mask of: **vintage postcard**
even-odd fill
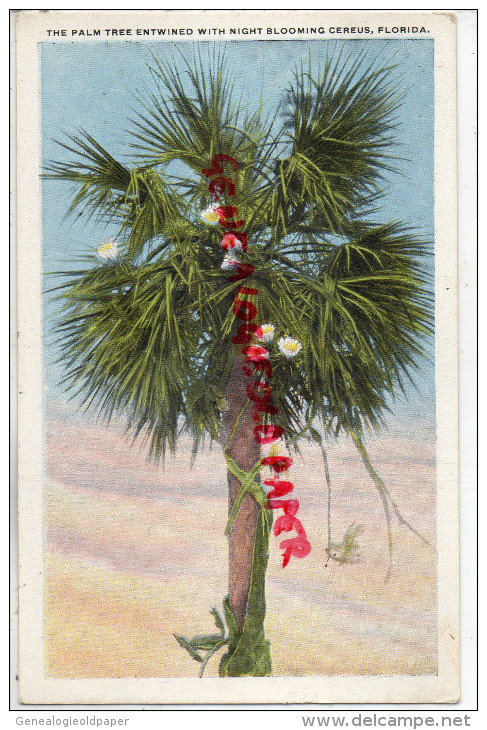
[[[16,62],[19,315],[19,367],[20,701],[27,704],[404,703],[456,702],[459,698],[456,259],[456,18],[453,12],[213,11],[20,11],[16,17]]]

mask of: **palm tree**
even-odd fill
[[[271,673],[270,649],[264,633],[265,575],[273,509],[260,481],[261,445],[254,435],[257,421],[267,434],[281,435],[288,449],[298,448],[300,438],[314,439],[324,451],[323,440],[345,432],[353,439],[381,496],[389,528],[389,547],[392,551],[391,523],[393,514],[409,526],[369,460],[363,440],[365,430],[380,428],[388,400],[411,378],[431,326],[431,300],[424,268],[425,243],[404,223],[374,223],[385,172],[391,170],[395,159],[388,154],[401,97],[396,88],[394,66],[380,66],[364,52],[354,59],[331,53],[321,68],[298,66],[285,93],[286,108],[266,118],[262,107],[246,112],[227,73],[224,55],[166,66],[155,59],[152,70],[155,92],[142,101],[130,139],[133,167],[122,164],[85,132],[62,142],[63,160],[50,163],[45,176],[71,182],[74,189],[71,209],[118,226],[117,241],[109,241],[102,249],[76,270],[62,273],[59,337],[66,386],[108,419],[117,411],[125,416],[129,433],[147,438],[150,457],[158,461],[175,448],[182,432],[192,435],[195,455],[204,438],[222,443],[227,464],[229,495],[229,594],[223,603],[224,617],[212,609],[218,633],[178,641],[202,667],[219,648],[227,647],[220,664],[220,676],[263,676]],[[263,331],[235,317],[235,302],[257,314],[256,324],[271,323],[277,336],[295,338],[294,353],[263,342]],[[222,234],[242,233],[233,240],[242,264],[223,259]],[[296,528],[295,508],[280,525],[278,531]],[[256,409],[252,389],[264,398],[267,408]],[[217,199],[219,212],[200,213]],[[259,345],[260,357],[252,358],[246,348]],[[359,528],[353,528],[347,538],[352,547]]]

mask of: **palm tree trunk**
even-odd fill
[[[260,445],[255,441],[253,433],[254,425],[251,407],[249,403],[246,388],[251,381],[242,371],[243,359],[238,353],[234,358],[232,370],[225,395],[228,407],[223,417],[223,423],[227,453],[243,471],[250,471],[260,456]],[[247,494],[243,500],[229,535],[229,594],[230,604],[235,614],[239,627],[242,628],[245,619],[250,582],[253,550],[257,521],[260,507],[253,497]],[[229,513],[240,487],[240,482],[231,472],[227,471],[229,494]]]
[[[270,646],[264,634],[265,598],[265,573],[267,565],[268,538],[272,517],[269,510],[263,509],[251,495],[247,493],[232,524],[229,536],[229,603],[238,627],[236,634],[230,640],[229,647],[220,664],[220,676],[268,676],[271,671]],[[255,441],[253,415],[246,388],[252,380],[243,373],[243,357],[239,352],[234,358],[231,373],[225,394],[228,406],[222,420],[224,438],[223,443],[227,453],[243,471],[249,472],[260,458],[260,445]],[[227,471],[229,491],[229,514],[241,486],[240,482],[231,472]]]

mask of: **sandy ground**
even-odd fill
[[[218,447],[200,454],[191,470],[189,441],[183,441],[176,458],[168,461],[164,469],[147,463],[143,450],[130,446],[116,426],[104,427],[57,406],[48,410],[48,481],[45,496],[47,582],[45,595],[46,673],[52,677],[195,677],[199,666],[174,642],[173,631],[187,636],[214,631],[209,609],[220,605],[226,592],[226,493],[224,460]],[[328,447],[333,489],[333,538],[339,541],[352,521],[363,525],[359,563],[351,565],[326,564],[326,492],[321,453],[309,445],[289,472],[301,503],[300,516],[313,548],[307,559],[293,560],[285,570],[281,569],[279,538],[272,537],[268,577],[266,630],[272,646],[273,672],[275,676],[436,673],[436,554],[404,527],[395,524],[394,571],[388,584],[384,580],[388,564],[385,522],[379,497],[352,445],[341,441]],[[412,429],[409,434],[394,434],[368,442],[373,460],[408,520],[434,544],[435,509],[434,444],[430,435]],[[218,657],[209,662],[206,676],[217,676]]]

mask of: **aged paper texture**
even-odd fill
[[[16,17],[18,187],[19,365],[20,701],[35,704],[346,703],[456,702],[459,697],[457,438],[455,15],[449,12],[197,11],[22,11]]]

